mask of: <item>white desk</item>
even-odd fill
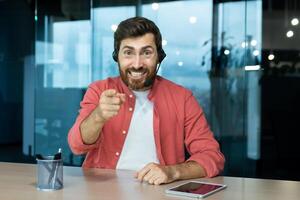
[[[38,191],[36,188],[36,165],[27,164],[7,163],[0,162],[0,199],[5,200],[20,199],[24,200],[47,199],[51,200],[60,199],[65,199],[72,200],[76,199],[85,200],[116,200],[120,199],[129,200],[142,200],[146,199],[153,200],[172,200],[184,199],[191,200],[191,198],[168,196],[164,193],[165,189],[183,182],[179,181],[169,184],[157,186],[150,185],[136,181],[133,177],[134,172],[130,171],[120,171],[100,169],[94,169],[84,170],[78,167],[64,167],[64,189],[51,192]],[[269,180],[261,179],[240,178],[232,177],[218,177],[210,179],[200,179],[198,180],[225,184],[229,187],[204,199],[206,200],[300,200],[300,182],[292,181]]]

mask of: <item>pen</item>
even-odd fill
[[[61,158],[61,148],[59,148],[58,153],[57,153],[53,156],[53,160],[54,160],[52,164],[52,168],[51,168],[45,163],[44,165],[50,174],[49,175],[48,181],[48,185],[50,185],[52,181],[53,188],[55,183],[54,175],[55,177],[55,173],[57,169],[58,164],[58,160],[62,159]],[[44,159],[41,155],[37,155],[37,158],[40,159]],[[62,185],[62,181],[58,179],[57,178],[58,183]],[[53,179],[54,181],[54,182],[53,184]]]
[[[52,177],[52,188],[56,187],[55,186],[55,183],[57,175],[57,171],[58,171],[59,164],[58,159],[59,161],[61,158],[61,149],[60,147],[57,154],[55,154],[54,159],[55,160],[57,160],[56,164],[55,162],[54,165],[54,166],[52,170],[54,170],[54,173]]]

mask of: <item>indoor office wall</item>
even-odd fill
[[[212,48],[212,68],[209,73],[210,74],[211,86],[211,125],[216,135],[220,137],[221,146],[227,160],[225,167],[224,174],[228,175],[256,177],[256,164],[260,157],[260,90],[259,81],[261,74],[259,67],[261,56],[260,52],[262,39],[261,38],[262,1],[219,1],[214,4],[214,10]]]
[[[29,153],[26,147],[32,147],[34,154],[38,153],[43,154],[55,154],[61,147],[63,152],[64,163],[68,165],[81,165],[84,156],[74,156],[69,149],[67,142],[67,136],[68,132],[75,120],[79,110],[79,104],[85,92],[87,87],[92,80],[91,63],[91,12],[90,1],[82,0],[73,1],[69,0],[37,0],[35,11],[35,31],[36,35],[35,46],[35,63],[34,76],[35,80],[34,87],[34,109],[30,112],[34,112],[32,131],[27,131],[28,134],[34,133],[34,138],[26,143],[24,149],[24,153]]]
[[[22,150],[22,138],[23,114],[23,83],[24,63],[26,58],[33,55],[34,51],[34,3],[31,1],[9,0],[0,1],[0,111],[0,161],[21,162],[32,162],[31,158],[23,155]]]

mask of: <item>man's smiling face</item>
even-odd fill
[[[155,38],[152,33],[148,33],[138,37],[127,38],[121,41],[120,47],[118,55],[118,60],[120,75],[124,83],[132,90],[141,91],[149,89],[151,86],[146,85],[144,84],[154,79],[155,79],[156,73],[156,67],[158,63],[158,59],[157,48],[155,42]]]

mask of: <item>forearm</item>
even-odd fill
[[[193,161],[189,161],[176,165],[169,166],[171,167],[171,170],[175,180],[182,180],[196,178],[205,177],[206,175],[206,173],[203,167],[198,164],[197,162]]]
[[[95,143],[100,136],[102,128],[103,128],[104,124],[104,121],[97,113],[95,109],[81,124],[80,126],[80,130],[82,139],[85,144],[91,144]]]

